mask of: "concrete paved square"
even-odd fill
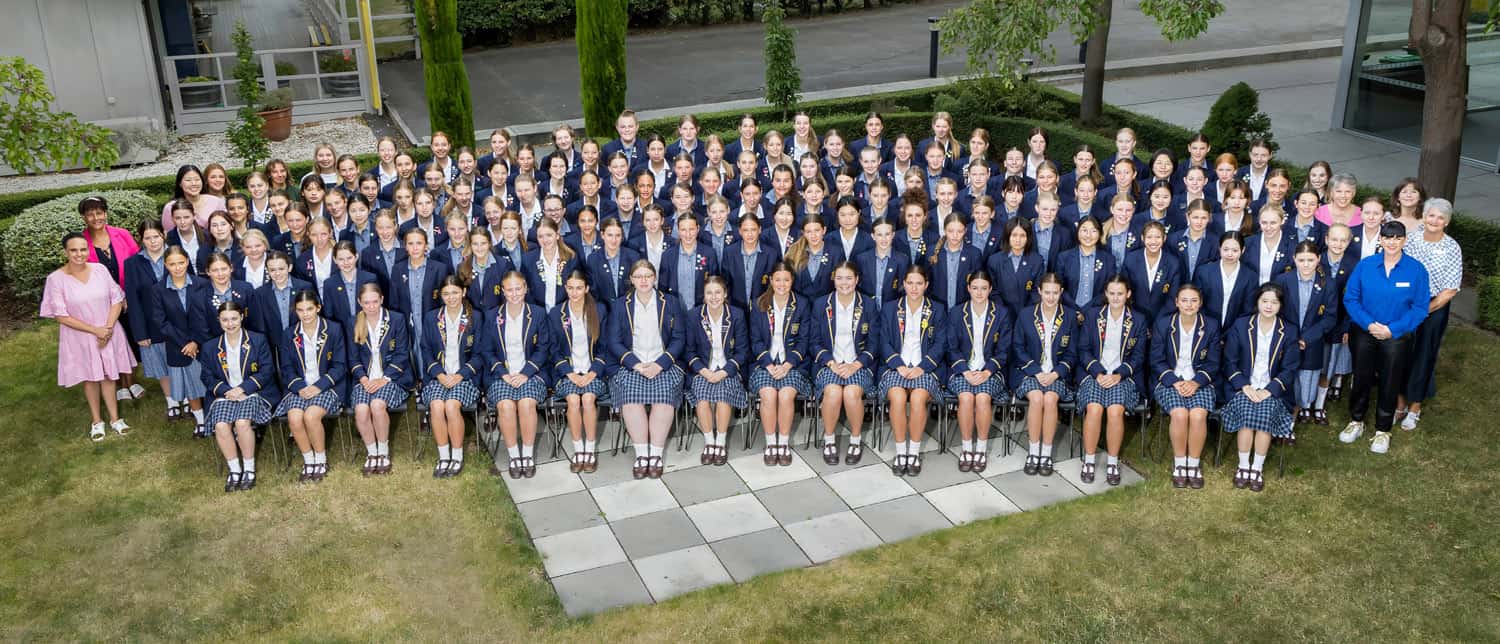
[[[793,453],[791,465],[770,467],[764,465],[761,454],[751,453],[739,457],[730,459],[729,463],[745,482],[751,490],[758,490],[814,477],[818,475],[797,455]]]
[[[652,598],[636,571],[635,566],[627,561],[554,578],[552,582],[567,615],[575,617],[600,612],[613,608],[638,604],[651,603]]]
[[[733,579],[711,549],[706,544],[635,560],[635,565],[641,579],[656,601],[663,601],[673,596],[723,583],[731,583]]]
[[[628,561],[609,526],[601,525],[541,538],[534,539],[534,544],[541,555],[549,576],[557,577],[610,564]]]
[[[524,503],[517,504],[517,508],[533,539],[544,537],[607,523],[588,491],[579,491]]]
[[[811,563],[801,549],[781,527],[746,534],[713,543],[711,547],[726,569],[736,582],[743,582],[760,575],[807,566]]]
[[[664,474],[662,480],[672,493],[680,505],[685,506],[724,498],[749,491],[749,489],[731,467],[723,466],[709,466],[688,469]]]
[[[921,495],[913,495],[855,509],[856,514],[886,543],[892,543],[937,530],[951,527],[952,523]]]
[[[686,513],[679,507],[612,522],[610,526],[624,551],[633,560],[705,543],[704,539]]]
[[[1004,514],[1019,512],[1020,508],[986,481],[978,480],[927,492],[922,495],[949,520],[956,524],[962,524]]]
[[[1076,488],[1064,478],[1055,474],[1050,477],[1028,476],[1021,472],[1012,472],[990,479],[991,484],[1022,510],[1031,510],[1055,503],[1080,497],[1084,494]]]
[[[666,486],[659,479],[642,479],[624,482],[592,490],[596,502],[607,519],[613,522],[679,506]]]
[[[747,493],[686,507],[686,512],[705,540],[711,542],[778,526],[776,520],[753,494]]]
[[[756,495],[772,515],[783,525],[793,523],[848,510],[848,506],[827,484],[823,478],[814,478],[756,491]]]
[[[786,530],[814,563],[822,563],[861,550],[879,545],[882,540],[852,511],[847,511],[785,526]]]
[[[1090,484],[1083,483],[1080,475],[1083,457],[1060,462],[1055,465],[1056,472],[1061,475],[1076,488],[1088,495],[1100,494],[1111,490],[1130,486],[1143,482],[1144,478],[1122,462],[1121,467],[1121,482],[1119,486],[1109,486],[1105,479],[1106,463],[1106,456],[1102,451],[1095,454],[1096,467],[1094,483]]]
[[[882,463],[878,463],[827,475],[823,478],[833,490],[848,503],[852,509],[910,495],[916,493],[905,479],[894,476],[888,466]]]
[[[509,491],[514,502],[518,504],[567,493],[584,490],[584,484],[577,475],[570,472],[568,462],[561,461],[537,465],[537,475],[533,478],[512,479],[507,476],[501,477]]]

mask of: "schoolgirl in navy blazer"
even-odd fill
[[[319,380],[309,383],[304,381],[305,359],[302,348],[298,346],[300,331],[290,329],[279,349],[280,371],[283,383],[282,390],[290,394],[295,394],[305,387],[311,385],[322,391],[333,391],[343,399],[344,395],[342,383],[347,372],[347,344],[339,325],[329,323],[326,319],[319,318],[316,332],[320,338],[321,350],[317,355]]]
[[[518,270],[526,280],[528,292],[528,301],[545,307],[547,287],[538,264],[544,261],[541,248],[534,247],[523,255],[523,264]],[[567,300],[565,288],[566,277],[580,268],[580,256],[575,254],[562,262],[554,288],[555,295],[554,304],[561,304]],[[562,260],[562,244],[559,238],[558,260]]]
[[[652,292],[656,298],[655,306],[658,318],[657,322],[665,351],[654,362],[664,370],[668,370],[680,362],[685,367],[684,353],[686,334],[683,328],[683,315],[681,306],[676,299],[658,289]],[[631,350],[632,345],[636,299],[639,294],[633,287],[615,306],[615,313],[608,317],[610,330],[606,337],[609,355],[617,358],[617,369],[633,370],[641,361]]]
[[[1083,322],[1079,330],[1079,361],[1083,367],[1078,379],[1080,384],[1085,377],[1095,377],[1116,373],[1133,381],[1137,392],[1144,392],[1150,322],[1136,309],[1128,305],[1124,309],[1122,324],[1122,349],[1121,364],[1112,372],[1104,367],[1101,358],[1108,321],[1108,304],[1091,307],[1083,316]]]
[[[186,276],[189,281],[184,287],[188,294],[185,305],[176,290],[169,288],[170,276],[164,274],[164,279],[153,288],[154,303],[149,309],[152,326],[157,329],[166,345],[167,364],[171,367],[186,367],[192,364],[193,359],[181,353],[182,348],[191,343],[203,344],[201,340],[212,337],[206,329],[200,330],[195,326],[201,322],[193,313],[196,292],[204,287],[204,278],[192,276],[191,272]]]
[[[912,242],[913,238],[905,227],[900,227],[895,231],[892,244],[892,251],[906,255],[909,264],[919,263],[926,264],[939,243],[939,236],[935,228],[924,227],[915,249],[920,253],[914,253]]]
[[[1204,266],[1218,261],[1220,236],[1208,230],[1204,231],[1201,240],[1196,262],[1190,266],[1188,251],[1189,245],[1189,231],[1185,228],[1170,233],[1167,239],[1166,248],[1176,256],[1183,270],[1184,280],[1191,280],[1196,278],[1197,271]]]
[[[722,368],[729,379],[743,382],[748,373],[745,366],[749,361],[750,341],[745,315],[740,308],[726,304],[724,308],[727,319],[724,342],[725,364]],[[694,374],[709,367],[712,349],[709,333],[706,304],[700,304],[686,315],[686,333],[687,373]]]
[[[1156,374],[1156,385],[1169,387],[1182,380],[1175,372],[1179,351],[1179,314],[1175,312],[1158,317],[1153,327],[1150,346],[1151,358],[1151,372]],[[1212,387],[1219,375],[1220,364],[1219,325],[1215,319],[1200,312],[1194,334],[1191,355],[1194,374],[1193,380],[1201,387]]]
[[[1229,293],[1224,293],[1223,282],[1223,267],[1220,261],[1200,266],[1197,270],[1193,282],[1203,294],[1202,315],[1212,318],[1219,323],[1221,327],[1253,312],[1251,294],[1256,289],[1258,279],[1254,270],[1241,262],[1233,285]],[[1227,297],[1229,303],[1227,316],[1222,315]]]
[[[742,310],[750,310],[754,302],[768,287],[771,267],[781,260],[779,252],[773,247],[767,246],[757,238],[757,252],[751,268],[753,272],[746,272],[743,240],[733,243],[725,249],[723,261],[719,263],[720,274],[724,276],[728,284],[730,302]],[[745,286],[750,284],[749,301],[746,300]]]
[[[809,364],[811,337],[813,330],[808,327],[812,319],[809,301],[793,292],[789,294],[785,315],[787,319],[777,321],[782,325],[785,354],[781,360],[773,360],[770,352],[773,333],[770,313],[753,304],[748,315],[750,353],[754,354],[753,367],[762,368],[781,363],[790,363],[794,370],[800,370],[806,375],[817,367]]]
[[[151,262],[144,250],[127,258],[124,265],[126,306],[124,322],[133,340],[138,341],[148,340],[154,343],[161,343],[163,339],[160,327],[152,323],[152,310],[156,303],[154,291],[160,283],[157,278]],[[167,274],[163,266],[162,280],[166,278]]]
[[[334,322],[340,326],[345,338],[353,338],[355,317],[359,310],[357,294],[362,286],[367,283],[373,283],[379,286],[376,276],[372,273],[357,269],[354,290],[356,297],[353,309],[349,307],[348,287],[342,274],[336,268],[333,274],[324,282],[320,291],[321,313],[324,318]]]
[[[1013,266],[1012,252],[1006,250],[992,255],[988,261],[987,267],[995,282],[995,296],[1011,311],[1022,312],[1038,300],[1038,283],[1044,272],[1042,258],[1034,252],[1029,250],[1020,256],[1019,264]]]
[[[1269,370],[1271,378],[1265,389],[1275,397],[1280,398],[1289,411],[1295,407],[1293,386],[1296,381],[1296,373],[1302,362],[1301,352],[1298,347],[1299,332],[1296,325],[1278,317],[1275,322],[1271,338]],[[1225,333],[1224,352],[1224,370],[1229,372],[1227,393],[1231,395],[1251,383],[1259,340],[1257,328],[1258,315],[1252,314],[1241,318],[1232,324]]]
[[[617,252],[617,270],[611,272],[609,260],[604,249],[590,255],[585,265],[589,277],[590,291],[596,301],[606,308],[612,310],[613,304],[631,288],[628,277],[629,268],[642,256],[634,250],[622,245]]]
[[[852,258],[859,272],[858,291],[873,298],[877,296],[882,304],[899,298],[902,292],[901,283],[910,263],[908,258],[893,245],[889,252],[884,273],[877,274],[878,259],[875,249]]]
[[[383,328],[380,345],[374,349],[379,351],[382,375],[403,390],[410,390],[414,384],[410,368],[410,345],[408,327],[406,321],[400,314],[388,309],[382,309],[383,318],[376,323]],[[349,342],[351,347],[350,360],[350,375],[351,385],[368,375],[368,371],[374,351],[368,345],[368,338],[366,344],[358,344],[354,342],[351,335]]]
[[[949,333],[947,329],[947,310],[942,303],[932,298],[924,296],[920,308],[923,317],[919,322],[923,327],[920,335],[922,360],[919,365],[908,365],[919,367],[926,373],[934,375],[940,383],[946,381],[945,372],[947,352],[946,345]],[[901,318],[908,307],[908,298],[904,295],[883,305],[877,328],[879,332],[877,344],[881,367],[878,371],[892,370],[904,365],[901,354],[904,339],[901,324]]]
[[[444,306],[438,305],[425,313],[420,332],[420,341],[422,345],[422,356],[428,364],[422,366],[423,381],[433,380],[437,375],[445,373],[445,340],[444,329],[440,328],[439,322],[444,316]],[[470,311],[461,320],[464,325],[459,337],[460,357],[459,374],[479,386],[485,371],[480,344],[479,327],[485,312]]]
[[[1296,368],[1300,370],[1317,370],[1322,368],[1324,342],[1338,322],[1340,298],[1335,283],[1321,270],[1314,274],[1312,292],[1306,311],[1299,313],[1299,274],[1294,271],[1277,276],[1273,282],[1285,288],[1286,297],[1280,312],[1281,318],[1297,327],[1299,340],[1304,344],[1301,358]]]
[[[1275,252],[1272,258],[1272,266],[1270,272],[1272,280],[1281,275],[1294,269],[1294,253],[1297,242],[1294,235],[1288,235],[1283,233],[1277,243]],[[1259,282],[1258,275],[1260,271],[1261,249],[1263,241],[1263,234],[1256,234],[1246,238],[1245,243],[1246,247],[1241,259],[1243,265],[1257,275],[1257,282]]]
[[[498,308],[481,311],[474,311],[473,315],[477,320],[478,347],[475,352],[477,364],[483,368],[483,381],[486,387],[509,373],[507,365],[509,355],[504,336],[508,304],[502,303]],[[568,356],[568,351],[553,351],[551,340],[552,336],[547,312],[540,306],[532,303],[524,303],[521,334],[524,357],[525,362],[520,373],[528,378],[540,378],[545,388],[549,380],[547,376],[551,373],[548,357],[554,354]],[[560,300],[558,309],[566,307],[566,300]]]
[[[1104,304],[1103,295],[1106,281],[1117,272],[1112,254],[1106,249],[1096,246],[1093,253],[1091,290],[1087,295],[1076,291],[1081,282],[1080,248],[1076,246],[1063,251],[1060,255],[1053,269],[1062,279],[1064,284],[1063,301],[1078,310],[1084,310]]]
[[[281,318],[276,296],[275,285],[269,277],[264,284],[253,292],[249,312],[248,328],[266,336],[273,350],[278,350],[286,336],[288,328],[296,318],[293,303],[295,294],[303,290],[309,290],[314,288],[312,284],[295,277],[288,276],[288,305],[286,318]]]
[[[565,301],[548,314],[548,332],[552,349],[553,360],[550,365],[551,373],[554,379],[560,379],[573,372],[571,354],[573,343],[573,328],[572,321],[566,317],[571,314],[568,305]],[[607,344],[603,336],[588,339],[589,371],[595,374],[596,379],[605,379],[612,375],[617,362],[611,359],[607,349]],[[599,330],[601,336],[610,333],[609,320],[605,303],[595,300],[596,314],[600,323]]]
[[[242,378],[238,386],[246,396],[258,394],[274,407],[280,400],[273,351],[265,335],[245,330],[239,349],[239,362]],[[206,401],[205,408],[215,399],[222,397],[235,387],[230,385],[227,370],[227,360],[221,361],[219,356],[227,351],[224,335],[219,335],[201,348],[197,357],[201,367],[200,374],[210,400]]]
[[[205,344],[210,339],[223,333],[218,318],[218,305],[228,301],[233,301],[248,310],[251,306],[254,289],[247,282],[231,280],[223,294],[217,294],[211,280],[201,279],[195,281],[194,288],[189,290],[190,324],[195,335],[193,339],[201,345]]]
[[[1133,300],[1137,309],[1142,313],[1149,324],[1159,317],[1174,312],[1176,291],[1182,282],[1182,272],[1180,263],[1176,257],[1163,248],[1159,255],[1160,259],[1153,275],[1147,276],[1146,250],[1142,248],[1128,253],[1121,271],[1130,283]]]
[[[985,358],[984,370],[990,371],[992,375],[1004,378],[1013,342],[1013,317],[998,300],[990,300],[990,306],[980,337],[982,341],[981,353]],[[973,320],[973,304],[978,300],[971,300],[951,310],[948,318],[947,331],[947,361],[948,375],[958,375],[969,370],[968,364],[974,349]]]
[[[934,251],[929,265],[931,278],[927,292],[928,297],[935,300],[947,308],[952,308],[968,301],[969,297],[967,286],[967,280],[970,273],[986,269],[978,249],[967,243],[963,243],[957,253],[959,257],[957,275],[948,275],[948,259],[953,252],[944,244]],[[950,302],[947,297],[947,286],[950,279],[954,280],[955,286],[954,292],[955,298]],[[883,303],[891,301],[883,299]]]
[[[1044,321],[1041,302],[1021,308],[1014,324],[1012,350],[1014,355],[1009,384],[1012,390],[1019,388],[1025,378],[1040,375],[1044,351],[1050,357],[1053,371],[1061,383],[1073,383],[1072,375],[1077,353],[1078,311],[1059,300],[1053,323],[1058,326],[1050,346],[1044,347],[1039,328]]]
[[[815,301],[803,322],[812,330],[809,347],[813,356],[809,371],[815,373],[833,359],[833,341],[837,293],[830,293]],[[854,296],[854,341],[858,362],[873,373],[878,371],[875,354],[879,341],[879,325],[883,312],[874,310],[873,303],[869,297],[856,289]]]

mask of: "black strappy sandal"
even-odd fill
[[[1111,486],[1118,486],[1122,480],[1122,476],[1120,466],[1117,464],[1112,464],[1107,466],[1105,479],[1107,484]]]
[[[227,476],[224,488],[224,493],[231,493],[239,490],[240,488],[242,474],[238,472],[230,472]]]
[[[450,461],[446,459],[440,459],[434,469],[432,476],[436,479],[447,478],[449,469],[448,471]]]
[[[1042,456],[1038,465],[1038,474],[1045,477],[1054,475],[1054,467],[1052,457]]]
[[[241,477],[238,489],[242,491],[248,491],[253,489],[256,484],[256,474],[255,470],[245,470]]]

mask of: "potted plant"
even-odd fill
[[[292,116],[293,94],[290,88],[282,88],[265,93],[259,105],[258,114],[264,121],[261,127],[261,132],[268,140],[278,142],[286,140],[290,135]]]
[[[360,79],[357,73],[338,76],[326,76],[320,79],[324,92],[331,97],[351,97],[360,95]],[[319,56],[319,70],[321,74],[349,73],[358,71],[358,67],[350,49],[337,52],[325,52]]]
[[[179,93],[184,109],[200,109],[217,107],[222,105],[222,88],[219,84],[207,85],[193,85],[197,83],[214,83],[217,79],[202,76],[190,76],[179,80]]]

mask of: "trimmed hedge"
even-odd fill
[[[1500,276],[1489,276],[1480,281],[1478,301],[1478,326],[1491,331],[1500,332]]]
[[[15,219],[0,239],[0,250],[3,254],[4,272],[18,295],[29,297],[39,296],[48,275],[62,265],[64,258],[59,242],[67,233],[82,231],[83,223],[77,211],[79,201],[89,195],[102,195],[110,204],[110,225],[133,231],[146,219],[160,216],[160,203],[147,193],[137,190],[116,190],[101,192],[89,191],[72,193],[28,208]]]

